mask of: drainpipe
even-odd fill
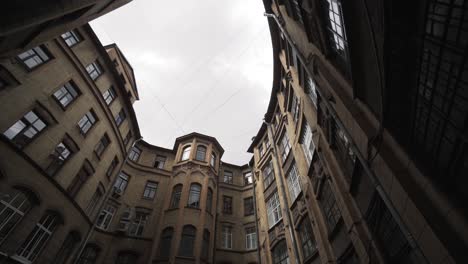
[[[82,242],[74,260],[72,263],[74,264],[78,263],[78,261],[85,247],[92,235],[95,227],[97,223],[98,218],[105,204],[112,192],[112,188],[117,180],[119,176],[118,176],[122,171],[124,164],[127,162],[128,158],[128,153],[124,153],[126,154],[125,158],[120,167],[117,174],[112,183],[105,194],[102,202],[98,209],[97,213],[92,222],[92,225],[89,230],[84,241]],[[135,146],[137,142],[141,141],[143,138],[141,137],[139,138],[134,140],[132,144],[130,149],[131,149]]]
[[[277,148],[275,143],[271,144],[271,145],[273,149],[273,154],[274,154],[276,158],[274,159],[276,165],[279,169],[279,184],[280,190],[282,194],[282,202],[285,206],[284,211],[287,217],[289,224],[289,228],[288,228],[291,239],[293,243],[293,249],[295,257],[295,263],[299,264],[300,263],[299,258],[299,252],[296,239],[293,232],[293,223],[289,208],[287,199],[287,195],[285,191],[284,182],[285,175],[284,175],[282,169],[281,171],[281,166],[278,161],[278,153]],[[267,126],[267,133],[270,132],[272,133],[270,125],[264,119],[263,123]]]
[[[253,168],[249,163],[248,165],[251,171],[253,182],[253,192],[252,190],[253,196],[253,202],[254,210],[255,224],[257,235],[257,247],[258,263],[262,264],[261,260],[260,245],[259,237],[260,237],[259,233],[260,231],[258,226],[257,215],[256,196],[255,187],[256,189],[256,181],[254,172]]]
[[[216,193],[217,197],[216,198],[215,217],[214,221],[215,225],[214,230],[214,237],[213,250],[212,263],[215,263],[216,247],[217,247],[216,242],[217,242],[216,235],[217,237],[218,218],[218,207],[220,187],[220,181],[219,176],[221,168],[222,162],[220,156],[219,161],[218,171],[217,184],[217,188]],[[215,166],[216,168],[216,163]]]
[[[411,234],[408,229],[403,223],[402,219],[393,205],[390,198],[383,189],[382,185],[371,169],[367,160],[361,153],[353,140],[348,141],[352,150],[356,155],[360,162],[364,170],[371,180],[380,196],[384,202],[387,206],[391,214],[401,229],[406,238],[411,246],[419,248],[415,240]],[[306,66],[304,68],[309,76],[314,76],[311,70],[307,67],[308,63],[306,58],[302,54],[287,32],[281,24],[278,18],[275,14],[271,13],[264,13],[264,17],[273,18],[279,28],[291,46],[295,51],[301,63]],[[316,92],[323,98],[325,98],[323,101],[327,109],[330,114],[334,119],[337,125],[343,132],[347,138],[352,139],[352,137],[339,118],[335,110],[331,104],[326,98],[324,94],[320,89],[316,89]]]

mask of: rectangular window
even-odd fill
[[[287,179],[288,187],[291,203],[295,201],[295,200],[301,192],[300,181],[296,165],[294,162],[289,172],[288,171]]]
[[[267,207],[267,214],[269,226],[270,228],[272,227],[282,219],[281,207],[280,204],[279,197],[277,192],[276,192],[266,201]]]
[[[141,154],[141,150],[137,147],[133,147],[130,151],[128,158],[133,161],[135,162],[138,161],[139,158]]]
[[[115,117],[115,122],[117,126],[120,126],[126,118],[126,114],[123,108],[119,111],[119,112]]]
[[[76,99],[79,95],[79,90],[78,90],[73,82],[69,81],[55,91],[53,95],[55,99],[59,102],[62,107],[65,108]]]
[[[223,213],[226,214],[232,214],[232,197],[227,196],[223,196]]]
[[[322,190],[322,192],[320,196],[320,204],[322,209],[324,213],[325,218],[329,231],[330,234],[334,229],[341,217],[341,214],[335,199],[333,192],[331,188],[331,183],[327,180],[324,184]]]
[[[130,142],[132,135],[131,131],[129,131],[126,135],[123,141],[124,143],[124,145],[126,145]]]
[[[3,131],[3,135],[7,137],[10,141],[20,148],[24,147],[36,137],[43,129],[47,127],[47,125],[34,111],[30,111],[26,114],[19,120],[4,132]]]
[[[148,181],[145,186],[144,192],[143,194],[143,198],[148,199],[154,199],[157,190],[158,184],[159,183],[154,182],[150,182]]]
[[[96,227],[100,228],[104,230],[107,230],[109,226],[116,211],[116,207],[110,204],[106,204],[102,210],[97,220]]]
[[[97,144],[94,149],[94,151],[98,157],[101,157],[106,148],[109,146],[110,142],[110,140],[107,134],[104,134],[101,138]]]
[[[164,169],[165,164],[166,160],[166,157],[165,156],[157,155],[156,158],[155,162],[154,167],[160,169]]]
[[[141,236],[143,233],[144,228],[146,224],[148,218],[148,214],[143,212],[137,212],[133,220],[129,229],[129,235],[136,236]]]
[[[244,184],[247,185],[252,184],[253,182],[252,172],[247,172],[245,173],[244,174]]]
[[[345,174],[348,178],[348,180],[351,180],[354,169],[355,168],[356,156],[352,148],[350,139],[346,135],[343,129],[342,129],[337,125],[335,120],[331,120],[331,125],[334,127],[331,130],[333,134],[331,141],[335,144],[333,149],[339,163],[341,164]]]
[[[258,151],[259,151],[260,158],[263,157],[263,156],[265,152],[263,145],[263,142],[260,142],[258,147]]]
[[[249,197],[244,199],[244,215],[246,216],[255,214],[254,213],[254,208],[253,197]]]
[[[129,175],[123,172],[120,172],[119,176],[116,181],[114,185],[114,189],[118,189],[122,193],[124,192],[128,184],[129,180]]]
[[[210,162],[210,166],[214,168],[215,168],[216,159],[216,155],[213,153],[211,153]]]
[[[266,189],[270,186],[273,181],[275,181],[275,176],[272,161],[269,161],[269,162],[263,170],[263,181],[264,189]]]
[[[233,184],[233,173],[229,171],[224,171],[223,178],[223,182],[230,184]]]
[[[332,42],[334,43],[334,48],[339,54],[343,56],[345,55],[346,45],[345,32],[343,23],[342,12],[341,4],[339,0],[327,0],[328,4],[328,10],[329,26],[328,28],[330,32]]]
[[[291,149],[290,142],[289,144],[289,139],[288,139],[286,131],[285,131],[281,139],[280,146],[279,144],[281,156],[282,158],[282,162],[284,162],[287,158]]]
[[[102,71],[98,62],[99,61],[96,61],[86,66],[86,69],[88,74],[92,80],[96,80],[100,75],[101,77]]]
[[[297,124],[299,119],[300,111],[300,106],[298,97],[297,97],[294,93],[292,97],[291,114],[292,114],[294,123]]]
[[[97,121],[97,119],[93,111],[94,110],[90,110],[79,120],[77,125],[78,125],[80,132],[82,135],[86,135],[88,132]]]
[[[304,259],[307,259],[313,255],[317,250],[317,244],[315,238],[313,234],[312,227],[310,221],[308,217],[306,217],[301,223],[298,229],[300,239],[302,247],[302,251],[304,256]]]
[[[228,249],[232,249],[232,227],[230,226],[226,226],[226,225],[222,227],[222,248]]]
[[[49,164],[46,169],[46,172],[51,176],[55,175],[57,172],[65,163],[69,158],[72,153],[72,151],[62,142],[60,142],[54,149],[53,153],[50,156],[51,160]]]
[[[65,32],[65,33],[61,35],[62,39],[64,40],[69,47],[71,47],[75,45],[81,41],[81,37],[80,36],[76,31],[77,30],[70,30],[72,31]]]
[[[71,197],[75,197],[78,193],[83,185],[87,180],[89,178],[90,174],[84,167],[82,167],[72,181],[67,189],[67,191]]]
[[[315,82],[311,77],[309,77],[307,78],[306,87],[306,93],[309,97],[313,103],[316,108],[317,106],[318,101],[317,90],[316,92],[317,88]]]
[[[89,216],[92,216],[103,195],[102,191],[98,188],[97,188],[91,199],[88,204],[85,211],[86,211]]]
[[[110,105],[114,100],[117,96],[117,95],[113,86],[110,87],[110,88],[103,92],[102,96],[105,101],[107,105]]]
[[[47,49],[42,45],[36,47],[26,51],[18,55],[17,58],[30,70],[35,68],[43,64],[51,59]]]
[[[117,157],[114,157],[114,158],[111,162],[106,172],[106,176],[109,177],[112,175],[118,163],[118,161]]]
[[[312,160],[315,149],[315,145],[313,141],[313,134],[311,129],[307,122],[304,119],[303,126],[300,138],[300,142],[305,155],[308,162],[310,164]]]
[[[248,250],[252,250],[257,248],[257,235],[255,227],[250,227],[245,229],[246,235],[246,249]]]

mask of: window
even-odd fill
[[[106,204],[103,208],[97,220],[96,227],[100,228],[104,230],[107,230],[111,222],[116,211],[116,207],[115,206],[110,204]]]
[[[233,173],[229,171],[224,171],[223,176],[223,182],[230,184],[233,184]]]
[[[101,157],[105,149],[109,146],[110,142],[110,140],[107,134],[104,134],[101,138],[97,144],[94,149],[95,154],[99,157]]]
[[[138,161],[139,158],[141,154],[141,150],[139,148],[134,146],[130,151],[128,158],[133,161],[135,162]]]
[[[95,192],[91,198],[85,211],[86,211],[89,216],[93,215],[94,212],[101,199],[103,195],[103,193],[99,187],[98,187]]]
[[[327,223],[327,225],[329,229],[329,233],[332,232],[337,224],[341,217],[341,214],[337,204],[329,181],[326,181],[324,185],[323,184],[322,192],[320,196],[320,204],[324,213],[325,219]]]
[[[333,135],[333,139],[331,140],[334,144],[333,145],[333,149],[340,164],[341,164],[345,174],[348,178],[348,180],[351,180],[352,176],[355,166],[356,159],[356,155],[352,149],[351,142],[345,134],[344,130],[337,126],[337,125],[334,119],[332,123],[333,128],[330,130],[334,131]]]
[[[132,264],[137,263],[138,257],[138,255],[132,252],[120,252],[117,257],[116,264]]]
[[[202,146],[197,146],[196,156],[196,160],[203,161],[205,161],[206,153],[206,147]]]
[[[86,135],[87,133],[90,129],[97,121],[97,119],[93,111],[91,110],[90,110],[79,120],[78,125],[80,132],[82,135]]]
[[[65,108],[75,100],[79,95],[79,90],[78,90],[73,82],[69,81],[55,91],[53,95],[55,99],[59,102],[62,107]]]
[[[205,260],[208,260],[209,254],[209,250],[210,236],[210,232],[206,229],[204,229],[203,236],[202,245],[201,258]]]
[[[75,45],[81,41],[81,39],[79,35],[76,31],[77,30],[73,30],[66,32],[60,36],[62,37],[62,38],[66,43],[69,47],[71,47]]]
[[[286,132],[285,132],[282,137],[280,144],[280,151],[282,159],[282,162],[284,162],[288,156],[291,148],[288,137],[287,138]]]
[[[223,226],[222,227],[222,248],[228,249],[232,249],[232,227],[230,226],[225,225]]]
[[[45,171],[51,176],[55,175],[57,172],[69,158],[72,152],[71,151],[62,141],[55,147],[53,152],[50,156],[51,160]]]
[[[274,248],[272,253],[273,257],[273,263],[276,264],[289,264],[289,258],[287,250],[286,242],[283,238],[283,240],[277,244]]]
[[[193,183],[192,185],[191,183],[189,197],[187,206],[190,207],[195,208],[199,208],[200,204],[201,185]]]
[[[115,122],[117,126],[120,126],[126,118],[126,114],[123,108],[122,108],[115,117]]]
[[[315,107],[317,107],[318,100],[317,95],[317,87],[315,81],[310,77],[307,78],[306,87],[306,93],[312,101]]]
[[[257,236],[255,227],[250,227],[245,229],[246,237],[246,249],[248,250],[252,250],[257,248]]]
[[[160,169],[164,169],[165,161],[166,163],[166,158],[165,156],[157,155],[155,160],[154,167]]]
[[[132,135],[131,131],[129,131],[126,135],[123,141],[124,143],[124,145],[126,145],[130,142]]]
[[[246,216],[255,214],[254,213],[254,208],[253,197],[249,197],[244,199],[244,215]]]
[[[208,188],[206,204],[206,211],[211,213],[212,208],[213,192],[211,188]]]
[[[342,11],[341,4],[339,0],[327,0],[328,4],[328,14],[330,21],[330,25],[329,29],[332,41],[334,44],[334,48],[340,55],[344,56],[346,48],[345,49],[346,41],[345,34],[342,15]]]
[[[109,177],[113,174],[113,170],[114,171],[116,166],[118,165],[118,161],[117,157],[114,157],[114,158],[111,162],[108,168],[107,167],[106,176]]]
[[[98,257],[101,250],[97,246],[88,244],[84,249],[79,259],[77,264],[95,264]]]
[[[27,262],[33,262],[43,249],[45,245],[49,239],[52,235],[58,223],[59,219],[58,215],[52,212],[48,212],[42,217],[17,251],[16,255],[18,258]]]
[[[272,161],[269,161],[269,162],[263,170],[263,181],[264,189],[267,189],[275,179],[274,171]]]
[[[4,132],[3,135],[7,137],[10,141],[18,147],[22,148],[34,139],[47,125],[34,111],[30,111],[26,114],[19,120]]]
[[[135,236],[141,236],[143,233],[144,228],[146,224],[148,217],[148,213],[142,212],[136,212],[136,214],[133,220],[129,230],[129,234]]]
[[[292,114],[294,123],[297,124],[299,119],[300,109],[299,99],[298,99],[296,95],[292,92],[293,94],[292,98],[291,113]]]
[[[87,169],[83,166],[79,171],[72,181],[67,189],[67,191],[71,197],[75,197],[78,193],[91,174]]]
[[[244,184],[247,185],[251,184],[253,183],[252,172],[247,172],[245,173],[244,174]]]
[[[277,192],[275,192],[267,201],[267,213],[269,226],[270,228],[272,227],[282,219],[281,207],[280,204],[279,197]]]
[[[186,256],[188,257],[193,256],[193,247],[195,243],[196,232],[196,228],[190,225],[187,225],[183,227],[181,239],[179,249],[178,255],[182,256]]]
[[[48,50],[43,46],[42,45],[31,49],[22,53],[17,56],[20,61],[30,70],[35,68],[50,60],[50,55],[48,54]]]
[[[171,245],[172,241],[173,233],[174,232],[172,227],[168,227],[163,230],[161,235],[161,239],[159,247],[159,254],[160,258],[164,259],[169,258],[171,251]]]
[[[227,196],[223,196],[223,213],[226,214],[232,214],[232,197]]]
[[[76,232],[72,232],[67,235],[67,236],[62,244],[60,249],[59,250],[52,263],[57,264],[61,264],[66,263],[66,262],[70,257],[72,255],[73,251],[78,244],[80,240],[80,235]]]
[[[287,178],[288,187],[291,203],[295,201],[301,191],[299,175],[298,174],[297,168],[295,163],[293,163],[288,173]]]
[[[310,164],[312,160],[315,149],[315,145],[313,141],[313,134],[311,129],[307,122],[304,120],[302,131],[300,138],[300,142],[302,146],[305,155],[309,163]]]
[[[96,80],[102,73],[102,71],[98,62],[96,61],[86,66],[86,68],[87,72],[90,77],[92,80]]]
[[[216,154],[212,152],[211,155],[210,159],[210,163],[211,167],[215,168],[216,162]]]
[[[306,217],[301,223],[299,226],[298,230],[300,239],[301,242],[304,259],[307,259],[313,255],[317,250],[317,245],[313,233],[310,221],[308,217]]]
[[[29,211],[32,206],[32,204],[29,196],[26,192],[18,190],[14,190],[12,193],[4,194],[0,197],[1,198],[0,203],[0,243],[5,240],[8,235],[10,231],[14,229],[16,225],[24,216]]]
[[[107,105],[110,105],[114,100],[117,96],[117,95],[113,86],[110,87],[110,88],[105,91],[104,92],[102,95]]]
[[[263,142],[260,142],[258,148],[259,154],[261,159],[261,156],[262,158],[265,152],[265,150],[263,146]]]
[[[122,193],[124,192],[128,184],[130,176],[123,172],[120,172],[119,176],[116,181],[114,185],[115,190],[116,189],[119,189]]]
[[[265,135],[264,143],[265,147],[265,151],[269,151],[268,150],[270,147],[270,142],[267,135],[266,137]]]
[[[145,186],[144,192],[143,194],[143,198],[148,199],[154,199],[158,185],[158,183],[154,182],[150,182],[148,181]]]
[[[171,203],[170,208],[178,208],[181,196],[182,188],[183,187],[180,183],[173,188],[173,190],[171,199]]]
[[[189,159],[191,150],[191,146],[187,146],[183,148],[183,152],[182,154],[181,161],[184,161]]]

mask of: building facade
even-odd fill
[[[253,156],[249,164],[236,165],[222,162],[224,149],[214,137],[193,132],[177,138],[172,150],[152,145],[142,139],[133,107],[139,96],[133,68],[117,45],[102,46],[89,25],[65,24],[55,33],[42,32],[36,40],[20,48],[9,47],[0,60],[0,241],[0,263],[88,264],[115,263],[221,263],[465,263],[468,235],[466,208],[462,205],[467,168],[466,133],[466,57],[466,8],[457,1],[419,1],[415,3],[323,0],[311,1],[277,1],[263,0],[272,38],[274,68],[272,93],[264,121],[248,150]],[[455,23],[435,23],[450,17]]]

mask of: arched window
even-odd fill
[[[196,228],[190,225],[187,225],[183,227],[183,229],[180,243],[178,255],[183,256],[189,256],[187,257],[193,256],[193,247],[195,243],[196,233]]]
[[[66,263],[66,262],[70,257],[81,239],[79,233],[75,231],[71,231],[67,236],[63,242],[60,249],[55,257],[55,258],[53,262],[55,264],[61,264]]]
[[[206,211],[211,213],[212,205],[213,196],[213,192],[211,188],[208,188],[206,204]]]
[[[183,187],[182,184],[177,184],[179,185],[174,186],[172,194],[170,208],[178,208],[179,206],[179,202],[181,197],[182,187]]]
[[[188,207],[197,208],[199,208],[200,204],[201,185],[194,183],[190,185],[190,190],[188,202]]]
[[[61,220],[60,216],[56,213],[51,211],[45,213],[25,240],[16,253],[18,258],[26,262],[33,262],[36,258],[42,251],[47,242],[54,232],[56,227]]]
[[[182,158],[181,156],[181,161],[184,161],[189,159],[191,150],[191,146],[190,145],[183,148]]]
[[[98,246],[92,244],[88,244],[84,249],[77,263],[80,264],[94,264],[96,261],[98,257],[101,250]]]
[[[159,247],[159,253],[160,257],[164,259],[169,258],[171,251],[171,245],[172,241],[173,233],[174,232],[172,227],[168,227],[163,230],[161,235],[161,239]]]
[[[206,150],[207,150],[205,146],[200,145],[198,146],[197,147],[196,156],[196,160],[203,161],[205,161],[206,155]]]
[[[0,202],[0,244],[7,237],[9,233],[24,216],[30,209],[32,206],[31,195],[25,191],[19,190],[14,190],[10,193],[2,195]]]
[[[204,229],[203,236],[202,247],[201,258],[205,260],[208,260],[209,256],[209,250],[210,236],[210,232],[206,229]]]
[[[120,252],[117,257],[116,264],[132,264],[137,263],[138,257],[138,256],[136,253],[132,252]]]
[[[273,249],[273,263],[276,264],[288,264],[289,262],[289,258],[287,250],[287,248],[285,240],[281,240]]]

